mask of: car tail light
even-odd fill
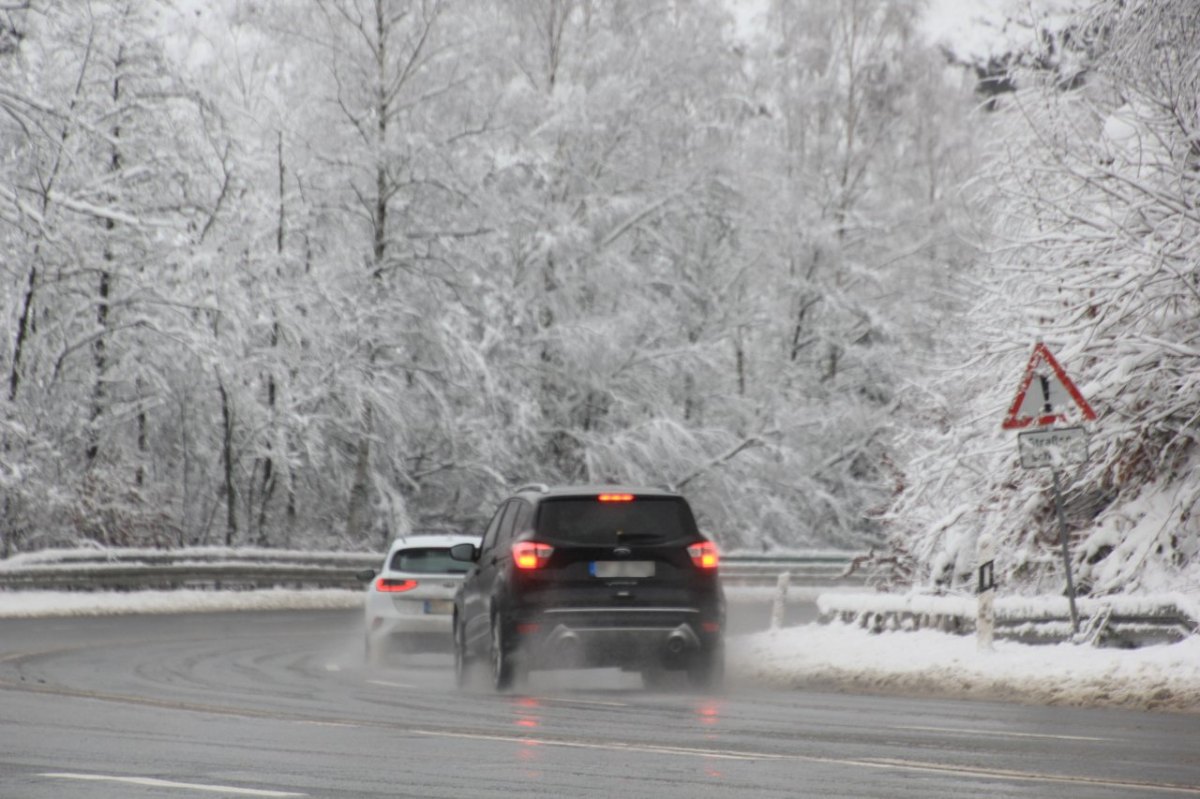
[[[535,542],[519,542],[512,545],[512,553],[513,561],[519,569],[528,570],[535,570],[545,566],[553,552],[553,547],[547,544]]]
[[[598,495],[598,501],[603,502],[630,502],[634,500],[634,495],[625,493],[605,493]]]
[[[706,541],[690,545],[687,549],[688,553],[696,567],[705,570],[713,570],[717,569],[719,562],[719,555],[715,544],[711,542]]]
[[[410,579],[392,579],[380,577],[376,581],[375,586],[377,591],[382,592],[403,592],[411,590],[418,586],[418,581]]]

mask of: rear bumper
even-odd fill
[[[453,646],[452,615],[430,615],[426,616],[400,616],[369,619],[367,625],[368,647],[380,653],[399,651],[412,653],[419,652],[438,652],[449,651]]]
[[[449,637],[452,631],[452,616],[447,614],[432,615],[402,615],[383,617],[375,617],[368,622],[368,633],[377,636],[416,634],[423,634],[444,635]]]
[[[718,612],[706,613],[694,608],[560,608],[522,615],[513,626],[515,654],[534,668],[573,668],[611,666],[638,668],[654,665],[683,668],[694,655],[715,649],[721,642],[723,620]]]
[[[379,641],[390,638],[422,638],[450,640],[452,635],[453,605],[446,599],[404,599],[396,601],[390,598],[372,597],[367,603],[365,610],[366,633],[373,639]]]

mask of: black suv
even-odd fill
[[[685,669],[693,686],[712,687],[723,679],[725,602],[718,578],[717,547],[699,533],[689,503],[676,492],[615,486],[550,488],[538,485],[524,487],[499,505],[478,548],[468,543],[451,548],[451,557],[473,563],[455,599],[453,628],[456,676],[461,687],[474,660],[487,660],[495,689],[504,690],[527,669],[614,666],[640,670],[648,686],[656,683],[667,670]]]

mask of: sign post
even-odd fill
[[[1073,405],[1086,420],[1095,420],[1097,415],[1044,344],[1039,341],[1035,347],[1016,395],[1002,426],[1006,429],[1020,429],[1036,425],[1038,429],[1018,434],[1018,444],[1023,468],[1052,468],[1054,500],[1073,633],[1078,634],[1079,624],[1067,531],[1061,493],[1060,472],[1063,466],[1084,463],[1088,460],[1086,431],[1081,427],[1054,427],[1067,419],[1066,411]],[[1039,390],[1029,392],[1036,378]]]

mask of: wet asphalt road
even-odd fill
[[[201,797],[630,797],[1039,797],[1074,798],[1200,796],[1200,716],[781,691],[739,682],[735,674],[721,695],[699,694],[681,687],[648,693],[637,675],[608,670],[579,673],[536,673],[519,692],[496,696],[481,686],[456,692],[449,654],[399,655],[376,669],[363,665],[359,612],[332,611],[0,621],[0,799],[129,799]],[[746,629],[769,616],[765,605],[734,608],[731,624]]]

